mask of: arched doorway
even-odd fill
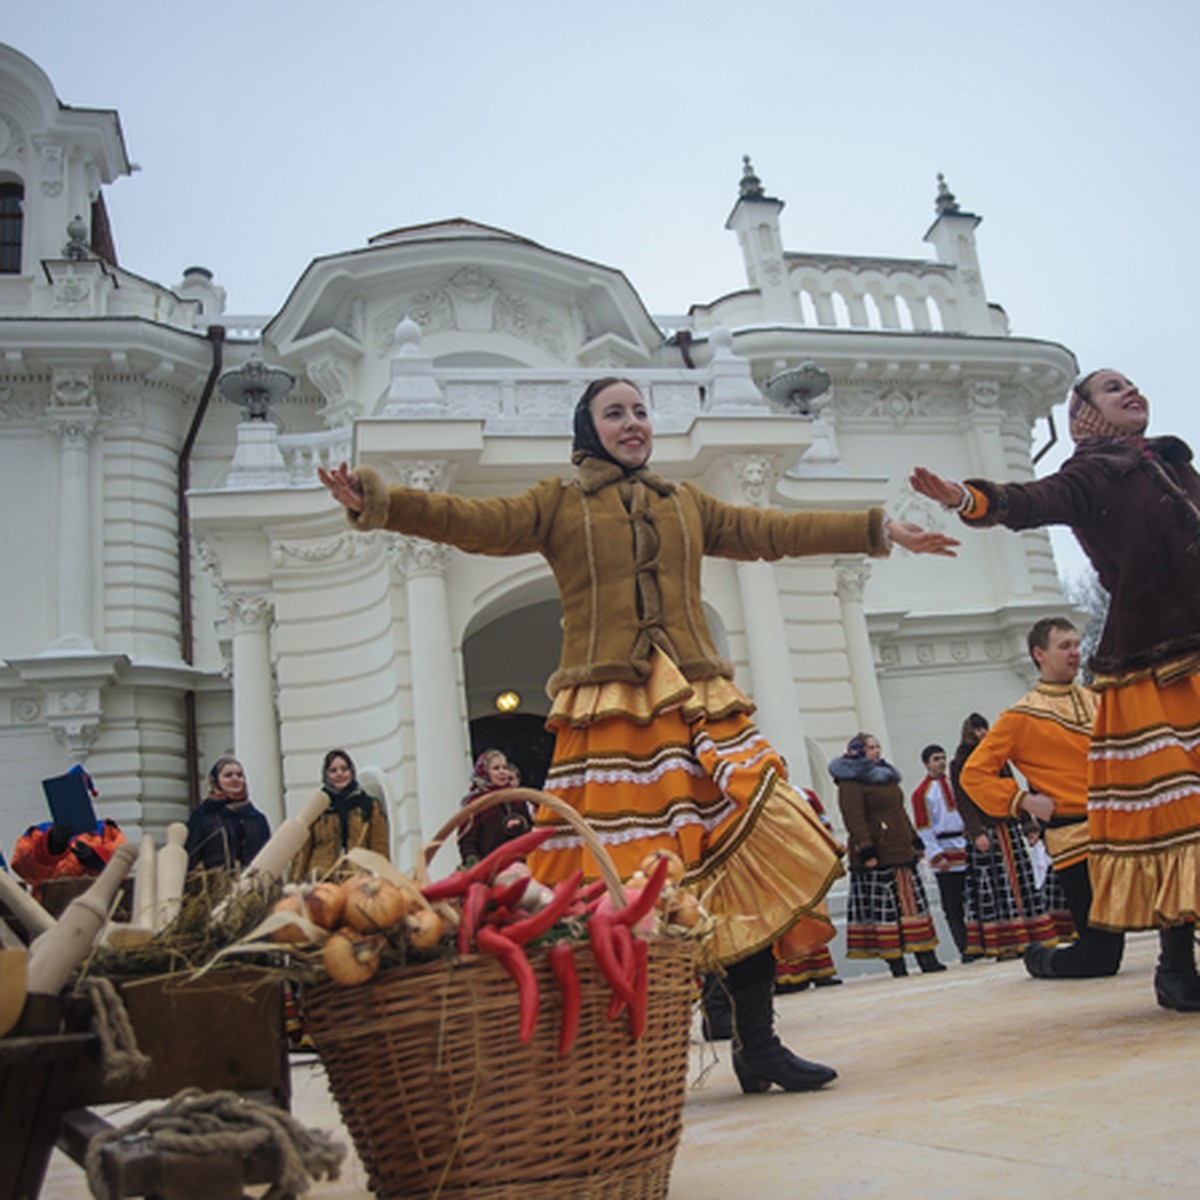
[[[524,785],[542,787],[553,750],[553,737],[543,726],[550,707],[544,685],[557,666],[561,649],[561,605],[554,592],[553,581],[547,579],[507,595],[502,603],[480,613],[472,622],[462,643],[472,757],[489,747],[499,748],[519,767]],[[499,697],[509,693],[518,697],[516,707],[506,711],[496,705]]]

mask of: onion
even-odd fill
[[[691,928],[698,923],[702,914],[702,910],[695,896],[685,892],[679,892],[668,915],[669,923]]]
[[[436,949],[441,940],[444,928],[444,924],[440,916],[430,908],[421,908],[410,913],[405,920],[407,942],[410,949],[419,953],[429,953]]]
[[[670,883],[676,884],[681,881],[685,872],[685,865],[680,855],[673,850],[665,849],[653,850],[645,856],[639,865],[639,869],[648,877],[652,874],[659,860],[664,857],[668,859],[669,863],[667,878]]]
[[[327,930],[336,929],[342,919],[346,905],[346,893],[342,886],[330,879],[316,884],[304,893],[304,902],[308,917],[316,925]]]
[[[360,985],[370,980],[378,970],[383,942],[377,938],[365,938],[353,931],[341,930],[331,935],[322,950],[322,959],[326,970],[332,979],[344,985]]]
[[[289,922],[274,929],[271,934],[272,939],[279,943],[306,944],[310,939],[301,927],[294,923]],[[283,894],[273,907],[272,913],[285,913],[300,917],[305,916],[304,903],[298,891]]]
[[[385,880],[374,876],[355,876],[344,885],[346,900],[344,919],[346,924],[358,931],[368,933],[381,931],[395,925],[407,915],[411,903],[404,890]]]

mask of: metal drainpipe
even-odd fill
[[[190,538],[190,525],[186,495],[190,485],[190,457],[223,364],[223,349],[226,333],[225,327],[211,324],[205,333],[212,346],[211,368],[194,415],[177,460],[177,527],[180,597],[181,657],[186,664],[193,665],[194,651]],[[194,809],[200,803],[199,784],[200,772],[195,690],[190,689],[183,694],[185,733],[185,748],[189,809]]]

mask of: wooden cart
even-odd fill
[[[32,1200],[38,1194],[55,1141],[75,1162],[82,1162],[90,1138],[108,1126],[91,1106],[113,1102],[167,1099],[188,1086],[206,1091],[233,1090],[289,1108],[291,1091],[281,983],[258,971],[235,968],[216,970],[194,981],[182,976],[125,981],[119,985],[142,1051],[153,1060],[149,1075],[119,1087],[104,1084],[97,1036],[85,1031],[91,1016],[86,1005],[56,1003],[59,1011],[27,1012],[25,1025],[42,1031],[0,1039],[0,1146],[22,1147],[17,1174],[10,1182],[0,1171],[0,1200]],[[270,1153],[243,1160],[236,1155],[164,1156],[132,1146],[115,1145],[106,1151],[104,1167],[117,1196],[156,1195],[164,1199],[200,1195],[216,1200],[243,1195],[243,1185],[274,1180],[279,1166]],[[44,1031],[59,1022],[62,1028]]]

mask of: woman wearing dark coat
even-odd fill
[[[837,784],[839,805],[847,832],[850,867],[850,889],[847,934],[847,957],[884,959],[895,977],[906,975],[905,951],[913,953],[922,972],[945,970],[934,950],[937,939],[924,888],[915,866],[924,846],[906,811],[899,772],[882,758],[881,745],[873,735],[859,732],[849,741],[845,753],[831,761],[829,771]]]
[[[503,802],[472,817],[458,835],[459,853],[464,864],[468,865],[485,857],[505,842],[532,829],[532,812],[525,801]],[[475,762],[468,792],[461,801],[464,806],[490,792],[519,786],[520,778],[517,769],[509,763],[503,751],[491,748],[480,753]]]
[[[186,844],[189,869],[240,869],[248,864],[269,839],[270,829],[265,815],[250,802],[244,771],[240,762],[233,757],[221,757],[213,765],[209,772],[210,794],[189,816]]]
[[[917,467],[909,482],[916,491],[959,513],[965,524],[1021,530],[1059,524],[1070,526],[1111,599],[1102,634],[1090,664],[1100,700],[1092,733],[1088,780],[1089,870],[1094,894],[1089,923],[1110,930],[1159,929],[1161,954],[1155,976],[1155,996],[1161,1007],[1200,1012],[1200,980],[1195,959],[1194,930],[1200,907],[1200,626],[1200,478],[1192,464],[1192,449],[1176,437],[1145,437],[1150,406],[1135,384],[1118,371],[1103,368],[1079,379],[1072,387],[1067,407],[1076,451],[1052,476],[1015,485],[975,479],[960,483]]]

